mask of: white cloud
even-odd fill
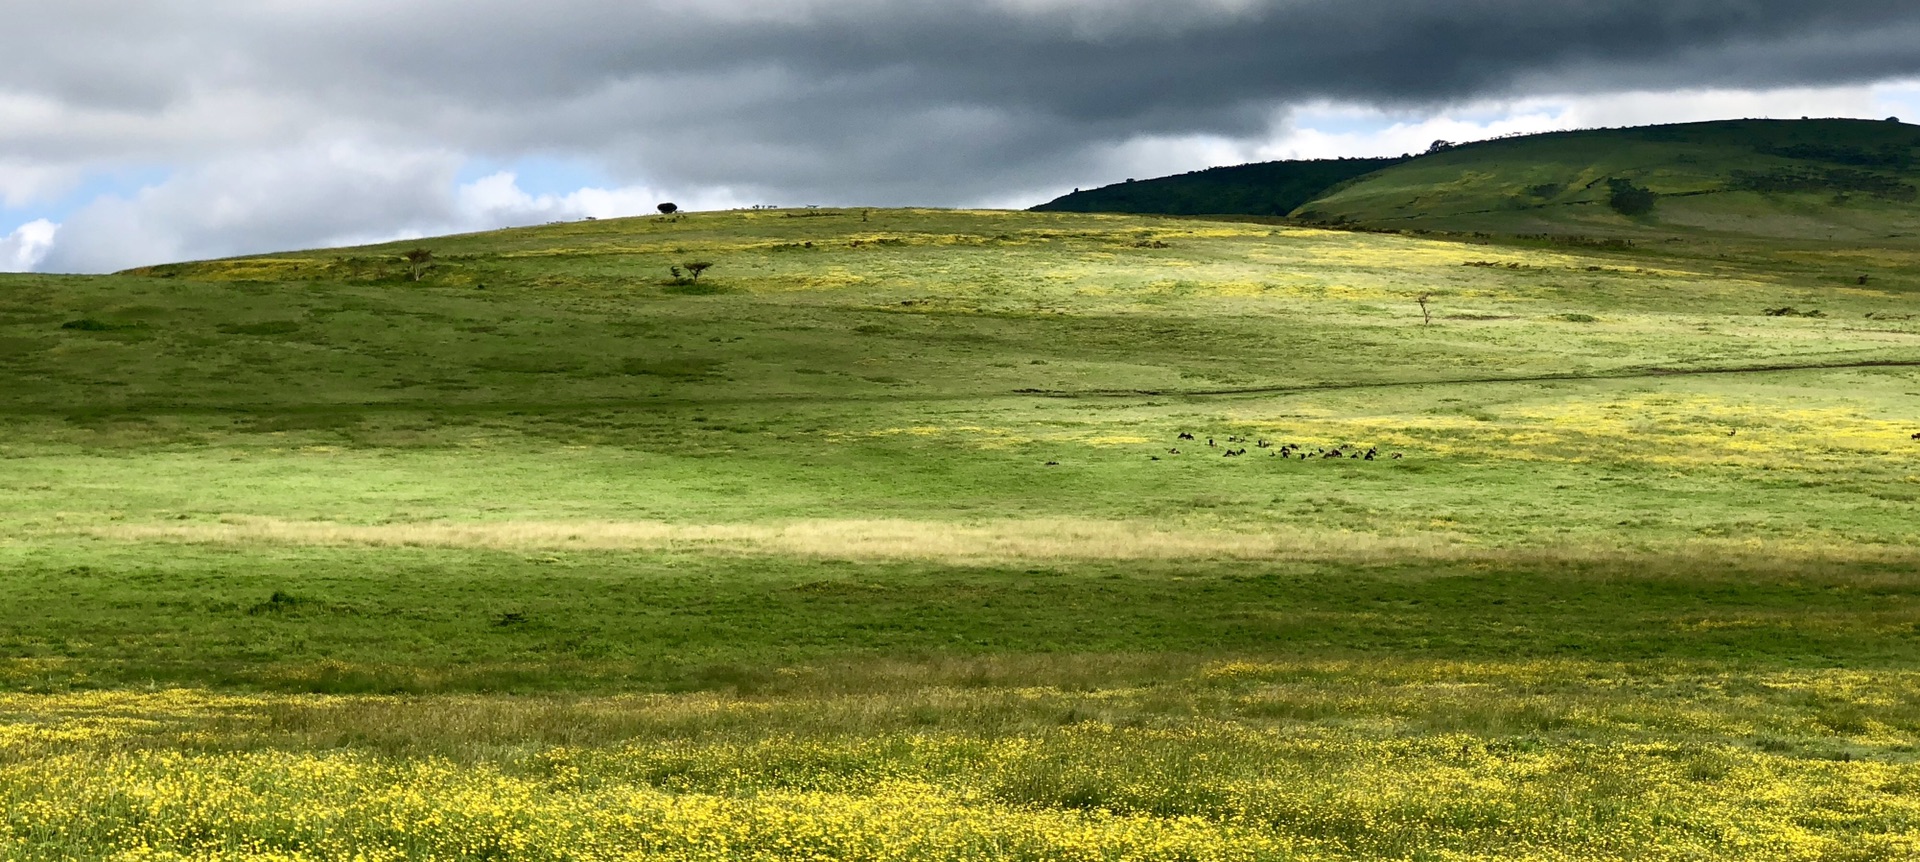
[[[1881,120],[1902,97],[1920,101],[1920,87],[1861,86],[1754,90],[1713,89],[1669,92],[1636,92],[1472,102],[1410,118],[1363,106],[1322,103],[1302,107],[1289,127],[1250,150],[1251,160],[1356,156],[1389,156],[1422,152],[1435,140],[1469,141],[1509,135],[1587,128],[1634,126],[1744,118],[1844,117]],[[1324,132],[1318,125],[1344,129]]]
[[[68,191],[81,180],[83,173],[77,166],[39,163],[17,159],[0,159],[0,207],[19,208],[55,199]]]
[[[444,150],[409,150],[345,142],[242,155],[201,165],[129,195],[104,196],[79,209],[61,225],[56,242],[50,230],[32,233],[32,254],[18,253],[27,267],[66,272],[105,272],[158,263],[328,246],[352,245],[590,217],[603,218],[649,213],[669,197],[652,187],[582,188],[563,194],[532,194],[521,188],[514,172],[500,172],[463,185],[454,179],[466,158]],[[745,205],[730,189],[697,191],[675,201],[690,210]]]
[[[702,190],[685,199],[679,199],[648,186],[630,186],[610,189],[593,187],[581,188],[562,195],[552,193],[533,195],[522,189],[514,172],[502,171],[459,187],[452,204],[455,217],[477,229],[550,220],[587,218],[613,218],[654,213],[658,204],[671,200],[688,210],[737,208],[749,205],[746,200],[729,189]]]
[[[20,226],[4,238],[0,238],[0,272],[32,272],[52,246],[60,226],[45,219],[38,219]]]

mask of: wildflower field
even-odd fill
[[[435,263],[416,284],[397,245],[171,265],[106,277],[0,276],[0,859],[694,859],[973,860],[1914,859],[1920,848],[1920,255],[1896,237],[1870,249],[1694,234],[1607,248],[1566,239],[1352,234],[1256,223],[1048,214],[808,209],[603,221],[426,241]],[[668,271],[689,260],[714,263],[696,284]]]

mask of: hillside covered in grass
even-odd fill
[[[721,212],[577,223],[374,246],[172,264],[104,277],[1,275],[0,279],[0,858],[936,860],[1905,859],[1920,848],[1920,524],[1920,257],[1913,246],[1684,234],[1626,246],[1556,238],[1441,238],[1176,218],[923,210]]]
[[[1032,209],[1042,212],[1065,212],[1179,215],[1240,214],[1262,216],[1286,216],[1340,184],[1401,162],[1401,159],[1334,159],[1286,161],[1214,168],[1168,177],[1123,183],[1072,193]]]
[[[1784,240],[1812,239],[1854,242],[1911,238],[1920,232],[1920,126],[1885,121],[1811,120],[1803,121],[1734,121],[1548,134],[1464,145],[1385,170],[1303,205],[1294,215],[1306,220],[1337,220],[1378,226],[1528,232],[1648,233],[1692,230]]]
[[[1542,134],[1466,144],[1406,160],[1291,162],[1224,168],[1079,192],[1037,209],[1189,215],[1196,214],[1285,215],[1303,223],[1329,223],[1390,229],[1573,235],[1618,238],[1669,236],[1678,233],[1758,237],[1769,241],[1826,240],[1875,243],[1920,238],[1920,126],[1886,121],[1830,120],[1774,121],[1748,120]]]

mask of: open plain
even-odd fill
[[[833,859],[838,860],[1911,859],[1920,841],[1920,241],[1761,240],[1701,229],[1613,239],[1342,232],[1247,221],[931,210],[776,210],[572,223],[394,245],[173,265],[102,277],[0,276],[0,858],[15,859]],[[435,259],[417,282],[400,254],[418,245]],[[697,281],[668,271],[711,262]]]

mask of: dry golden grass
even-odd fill
[[[228,515],[215,523],[114,524],[83,528],[86,535],[122,541],[231,545],[406,547],[526,551],[665,551],[863,561],[920,561],[959,565],[1046,561],[1335,561],[1365,565],[1407,561],[1480,561],[1504,563],[1655,563],[1700,575],[1735,565],[1749,569],[1829,563],[1899,563],[1916,561],[1914,549],[1891,546],[1750,538],[1625,543],[1596,538],[1495,547],[1456,533],[1427,532],[1393,535],[1322,529],[1312,525],[1174,529],[1141,521],[1041,518],[966,523],[869,519],[818,519],[776,523],[682,524],[654,521],[528,521],[359,524]]]
[[[217,523],[112,525],[89,531],[110,539],[199,543],[464,548],[502,550],[657,550],[776,555],[852,560],[923,560],[962,564],[982,564],[1013,560],[1352,559],[1442,556],[1459,541],[1441,534],[1396,537],[1337,531],[1171,530],[1139,522],[1047,518],[970,524],[906,520],[818,519],[783,523],[681,524],[653,521],[410,523],[367,525],[229,515]]]

